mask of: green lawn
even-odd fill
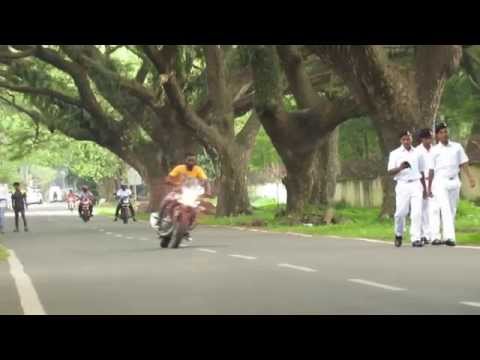
[[[6,260],[8,256],[8,252],[7,251],[4,247],[0,245],[0,261]]]
[[[253,215],[225,218],[216,218],[212,216],[205,217],[201,220],[201,224],[214,225],[241,226],[260,226],[268,230],[284,232],[293,232],[317,235],[333,235],[347,237],[357,237],[393,241],[393,220],[378,220],[379,209],[374,208],[370,209],[345,207],[341,206],[337,207],[337,213],[343,220],[342,224],[324,225],[309,227],[303,225],[297,226],[289,226],[282,224],[282,221],[275,218],[278,206],[271,204],[260,206],[255,210]],[[480,207],[466,201],[461,201],[458,212],[458,217],[456,222],[457,234],[457,240],[459,244],[467,245],[480,245]],[[409,236],[407,233],[406,237],[408,240]]]
[[[336,212],[342,220],[342,224],[322,225],[310,227],[304,226],[288,226],[280,219],[275,218],[279,209],[277,205],[268,199],[258,199],[251,204],[255,207],[254,214],[235,217],[214,218],[214,216],[202,216],[199,220],[199,224],[212,225],[259,227],[272,231],[287,232],[293,232],[316,235],[333,235],[345,237],[355,237],[393,241],[393,220],[378,220],[379,209],[375,208],[368,209],[362,208],[354,208],[343,206],[338,206]],[[480,207],[468,201],[461,201],[456,222],[457,234],[457,243],[465,245],[480,245]],[[97,208],[97,214],[108,216],[113,218],[115,206],[110,203]],[[136,218],[144,220],[149,220],[149,214],[139,213]],[[407,240],[410,235],[406,234]]]
[[[114,217],[116,206],[116,204],[106,203],[101,206],[98,206],[95,208],[95,212],[97,215],[104,216],[112,218],[112,222]],[[148,213],[141,213],[136,212],[136,218],[140,220],[144,220],[148,221],[150,216]]]

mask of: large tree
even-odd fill
[[[418,129],[424,127],[430,127],[438,112],[442,95],[446,81],[455,72],[459,65],[462,57],[462,47],[458,45],[423,45],[414,47],[412,60],[405,63],[389,58],[389,51],[384,46],[370,45],[312,45],[307,47],[333,69],[345,81],[360,104],[366,108],[370,117],[374,120],[378,133],[386,167],[389,152],[399,145],[398,134],[405,129]],[[382,209],[382,216],[392,216],[394,207],[393,186],[390,178],[385,176],[383,180],[384,198]]]
[[[255,97],[255,107],[263,126],[269,135],[287,170],[287,176],[284,182],[287,189],[287,211],[294,219],[301,216],[306,206],[311,200],[315,177],[314,172],[315,159],[323,142],[327,140],[329,135],[340,123],[361,113],[360,108],[349,95],[331,98],[315,89],[311,79],[307,74],[302,56],[296,46],[279,46],[262,45],[248,47],[253,71],[256,92]],[[283,81],[284,73],[287,80],[288,87],[296,100],[299,110],[295,111],[287,111],[283,102],[283,96],[285,85]]]

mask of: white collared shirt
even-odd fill
[[[427,168],[434,170],[434,177],[445,178],[457,177],[460,172],[460,165],[470,162],[462,145],[455,142],[449,141],[447,145],[439,143],[432,148],[432,154],[430,163]]]
[[[126,190],[119,189],[116,194],[118,198],[130,197],[132,193],[130,189],[126,188],[128,189],[124,189]]]
[[[425,171],[425,165],[423,157],[419,151],[412,147],[408,151],[403,145],[390,153],[388,165],[388,171],[392,170],[399,167],[403,162],[407,161],[411,166],[411,168],[404,169],[397,174],[394,178],[395,181],[409,181],[418,180],[422,178],[421,172]]]
[[[433,145],[429,148],[431,149],[426,149],[424,145],[420,144],[415,148],[420,154],[423,158],[423,161],[425,169],[425,179],[428,179],[429,175],[428,170],[429,164],[430,164],[432,160],[431,161],[433,150]]]

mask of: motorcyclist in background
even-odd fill
[[[126,197],[130,199],[130,198],[132,194],[131,190],[125,184],[121,184],[120,189],[117,191],[116,196],[117,197],[119,201],[116,209],[114,221],[118,221],[118,217],[121,207],[121,200]],[[137,221],[135,217],[135,212],[132,205],[132,203],[130,200],[129,207],[133,220],[133,221]]]
[[[89,210],[90,212],[90,214],[93,218],[93,207],[95,202],[95,198],[94,196],[89,190],[88,186],[85,185],[81,187],[81,191],[79,195],[79,199],[80,201],[78,209],[79,213],[80,216],[81,214],[81,204],[82,200],[86,199],[90,200]]]

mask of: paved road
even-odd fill
[[[16,254],[9,262],[0,262],[0,314],[16,314],[42,312],[49,314],[323,314],[480,314],[480,250],[442,247],[415,249],[408,247],[397,249],[390,245],[353,240],[264,233],[221,228],[200,227],[194,232],[195,242],[190,246],[176,250],[160,249],[158,241],[146,223],[124,225],[99,216],[86,225],[59,205],[33,207],[30,213],[31,233],[8,233],[1,238],[1,243]]]

